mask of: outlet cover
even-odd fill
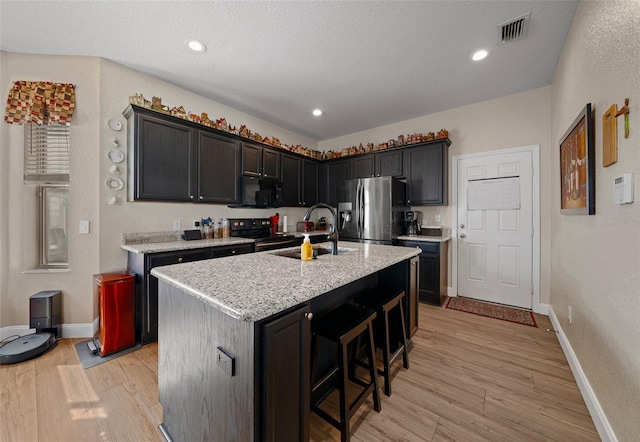
[[[436,214],[435,217],[435,221],[436,223],[440,223],[441,222],[441,218],[440,214]]]
[[[178,220],[174,220],[173,223],[173,229],[176,230],[180,230],[181,226],[181,222]]]
[[[222,367],[222,369],[232,377],[235,375],[235,358],[228,353],[221,347],[217,347],[217,364]]]
[[[89,225],[89,220],[80,220],[79,223],[79,234],[89,234],[90,229]]]

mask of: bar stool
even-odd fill
[[[377,314],[373,310],[352,304],[347,303],[312,321],[311,366],[311,378],[314,382],[318,352],[318,338],[323,338],[336,345],[338,364],[317,382],[312,385],[312,395],[336,375],[338,380],[340,417],[338,421],[323,410],[319,406],[335,388],[329,389],[315,402],[312,398],[311,410],[321,417],[341,432],[341,441],[346,442],[350,441],[350,430],[349,421],[364,400],[373,392],[374,411],[379,412],[381,408],[377,377],[375,370],[375,350],[373,336],[373,321]],[[371,366],[369,369],[370,381],[366,382],[356,377],[349,369],[348,345],[366,332],[367,356]],[[348,403],[347,385],[349,380],[364,388],[352,403]],[[354,348],[351,354],[354,358],[356,353]]]
[[[381,338],[377,341],[384,341],[378,346],[382,349],[383,361],[383,369],[377,372],[383,376],[385,381],[384,390],[385,395],[390,396],[391,390],[390,367],[401,353],[405,370],[409,368],[409,364],[407,352],[407,342],[403,304],[402,302],[405,295],[404,290],[382,286],[378,286],[374,290],[364,293],[357,298],[358,304],[375,310],[377,314],[377,318],[374,322],[375,333]],[[389,313],[396,308],[400,316],[400,321],[395,323],[401,329],[390,330]],[[391,352],[391,341],[393,338],[398,346],[392,354]],[[357,365],[368,366],[358,360]],[[394,332],[393,337],[390,332]]]

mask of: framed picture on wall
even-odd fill
[[[595,215],[595,159],[594,122],[591,103],[588,103],[580,113],[560,140],[560,159],[561,213],[567,215]]]

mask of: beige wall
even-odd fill
[[[561,216],[557,203],[552,204],[551,265],[551,305],[619,440],[624,441],[640,441],[640,353],[638,349],[640,300],[640,205],[638,201],[640,172],[640,91],[640,2],[580,1],[554,77],[551,89],[551,138],[555,145],[586,103],[591,102],[595,110],[596,136],[596,216]],[[602,114],[613,104],[623,105],[625,96],[630,98],[630,138],[624,139],[623,117],[618,118],[618,162],[606,168],[602,167]],[[636,203],[618,206],[612,202],[613,178],[620,173],[635,173]],[[560,198],[560,178],[554,173],[550,200],[557,202]],[[552,169],[559,170],[559,157],[554,155]],[[572,306],[572,325],[567,320],[567,307]]]
[[[544,87],[497,99],[458,108],[405,121],[318,143],[322,150],[334,150],[362,143],[365,145],[369,142],[377,143],[394,138],[401,134],[410,134],[416,132],[436,132],[442,128],[447,128],[452,143],[449,149],[449,201],[451,201],[451,160],[452,156],[534,145],[540,145],[541,243],[541,264],[540,303],[549,303],[549,252],[550,202],[548,197],[552,175],[550,168],[551,159],[555,152],[555,146],[551,145],[549,136],[550,130],[549,108],[550,104],[550,87]],[[441,214],[441,226],[451,227],[452,217],[452,205],[431,207],[427,206],[414,206],[413,210],[421,210],[424,215],[423,225],[436,225],[435,214]],[[451,287],[452,252],[449,247],[449,279],[448,286]]]
[[[71,164],[69,203],[73,209],[68,212],[69,271],[61,273],[24,273],[33,268],[33,257],[38,243],[33,217],[33,209],[23,182],[23,126],[1,123],[2,145],[0,152],[2,201],[0,215],[0,223],[3,227],[0,233],[0,323],[1,327],[29,324],[29,296],[43,290],[61,289],[63,293],[63,314],[65,324],[89,323],[93,320],[91,299],[92,287],[92,275],[98,271],[99,244],[96,234],[78,235],[78,221],[85,219],[95,221],[98,217],[98,190],[99,156],[97,115],[99,111],[99,60],[83,57],[53,57],[26,55],[1,52],[2,76],[0,80],[0,89],[4,95],[10,90],[13,80],[40,80],[75,83],[76,87],[77,106],[73,121],[70,152]]]
[[[6,94],[15,80],[44,80],[58,82],[73,82],[76,86],[76,109],[71,128],[71,154],[69,224],[70,270],[62,273],[31,273],[37,241],[33,220],[35,211],[33,205],[26,203],[22,174],[23,127],[1,123],[0,128],[0,274],[0,328],[28,325],[28,297],[42,290],[61,289],[63,293],[63,321],[65,325],[75,324],[88,325],[97,317],[97,303],[93,296],[93,273],[126,270],[126,253],[120,247],[122,232],[172,230],[174,220],[180,220],[183,229],[189,228],[193,219],[205,217],[267,217],[276,213],[274,209],[233,209],[220,205],[126,202],[126,189],[116,193],[124,202],[118,206],[109,206],[108,201],[112,194],[104,185],[111,164],[106,155],[112,147],[111,140],[115,137],[120,140],[122,149],[126,151],[126,124],[122,112],[128,104],[128,96],[141,92],[145,97],[160,96],[165,104],[172,106],[180,105],[195,113],[207,112],[211,118],[226,117],[229,123],[236,126],[243,124],[267,136],[276,136],[284,143],[317,148],[316,142],[154,78],[105,60],[89,57],[45,56],[0,52],[0,91]],[[290,225],[301,219],[305,209],[281,208],[277,212],[288,215]],[[90,220],[90,235],[78,235],[79,220]],[[112,118],[120,120],[125,128],[119,132],[111,130],[106,123]]]

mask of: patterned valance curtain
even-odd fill
[[[41,125],[66,124],[70,122],[75,108],[75,85],[63,83],[16,81],[9,94],[4,119],[8,124],[23,124],[27,122],[31,122]]]

